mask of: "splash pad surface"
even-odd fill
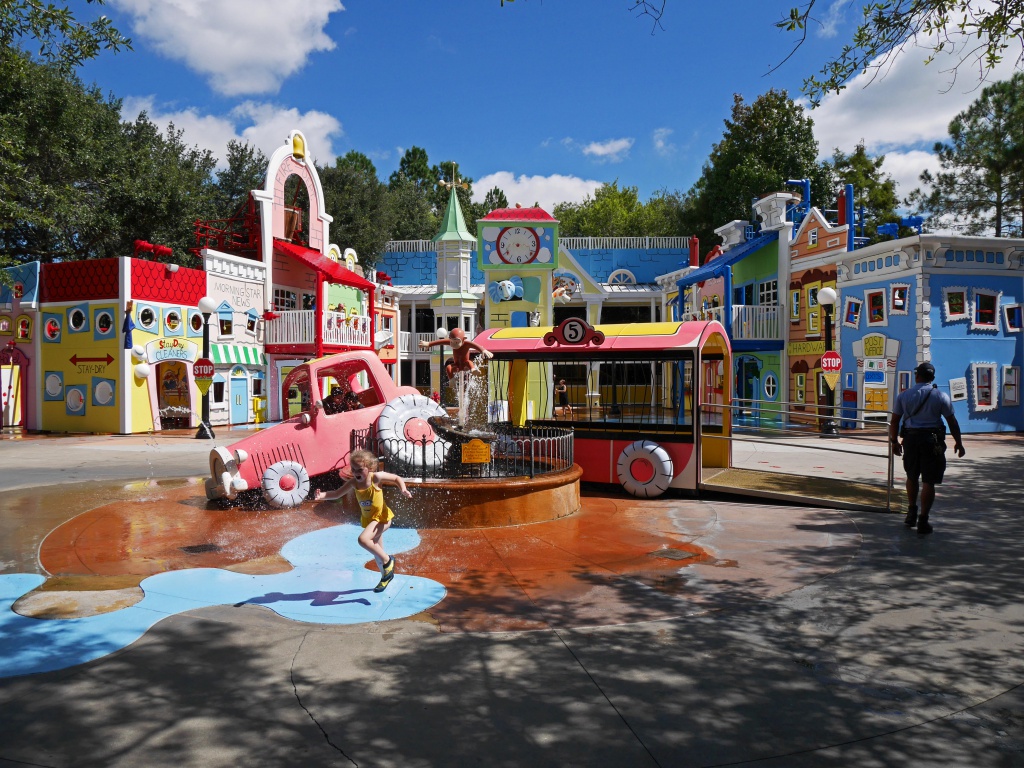
[[[64,667],[109,653],[138,638],[149,626],[170,614],[200,607],[258,605],[298,622],[357,623],[412,617],[432,623],[440,633],[514,631],[621,624],[680,616],[766,599],[809,584],[847,564],[861,544],[854,524],[838,511],[676,499],[639,500],[613,492],[584,492],[579,514],[529,525],[463,529],[393,527],[385,540],[399,563],[395,583],[381,596],[370,592],[379,574],[356,542],[356,511],[335,503],[306,503],[295,509],[260,512],[208,508],[198,480],[172,484],[150,484],[137,493],[81,512],[46,532],[38,553],[44,574],[0,575],[5,658],[29,653],[18,674],[41,670],[39,659],[65,659]],[[48,621],[14,612],[48,590],[59,594],[64,620]],[[112,586],[138,595],[99,615],[89,610]],[[45,506],[47,493],[69,493],[67,488],[36,492]],[[791,568],[795,553],[805,554],[800,570]]]

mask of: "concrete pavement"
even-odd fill
[[[588,583],[562,605],[542,604],[543,628],[532,631],[448,631],[428,612],[403,620],[339,626],[293,622],[254,604],[209,607],[163,618],[129,647],[91,662],[50,673],[0,679],[0,765],[95,766],[232,765],[485,766],[1024,766],[1024,611],[1017,593],[1024,577],[1021,467],[1024,439],[1015,435],[968,437],[966,459],[953,459],[933,515],[936,532],[925,538],[905,530],[898,515],[791,508],[734,501],[678,499],[659,507],[658,523],[714,552],[721,565],[770,549],[740,580],[713,579],[733,571],[679,563],[686,590],[669,594],[636,577],[599,584],[632,610],[607,621],[572,621],[572,605],[586,604]],[[0,532],[48,529],[98,498],[116,480],[156,481],[204,473],[208,444],[183,437],[0,439],[1,487],[9,501],[25,497],[11,489],[53,482],[46,467],[59,464],[59,478],[76,484],[78,508],[0,512]],[[736,465],[876,477],[884,467],[873,445],[825,461],[810,438],[775,445],[739,443],[734,450]],[[28,559],[3,556],[3,573],[22,571]],[[21,537],[23,551],[44,534]],[[657,620],[629,620],[656,611]]]

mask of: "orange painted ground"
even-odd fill
[[[812,582],[845,564],[859,546],[859,535],[846,517],[835,511],[676,499],[639,500],[611,493],[606,495],[584,494],[582,512],[559,520],[516,527],[462,530],[420,530],[421,545],[398,556],[398,571],[434,579],[446,586],[449,595],[424,618],[436,622],[441,631],[498,631],[627,623],[703,611],[738,602],[763,599]],[[291,567],[278,553],[286,542],[309,531],[357,519],[355,515],[332,503],[306,504],[294,510],[257,512],[209,508],[197,485],[156,490],[137,502],[118,500],[78,515],[50,532],[39,548],[39,561],[50,575],[97,583],[96,576],[142,578],[162,571],[198,567],[220,567],[248,573],[280,572]],[[792,566],[798,549],[813,553],[797,571]]]

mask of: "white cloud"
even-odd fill
[[[667,128],[659,128],[654,130],[652,137],[653,146],[657,154],[664,157],[672,155],[676,152],[676,145],[668,141],[674,130]]]
[[[331,14],[345,9],[339,0],[166,0],[113,0],[111,4],[133,16],[132,27],[134,34],[151,41],[156,49],[167,58],[181,62],[206,78],[213,89],[224,95],[277,93],[283,80],[299,71],[312,53],[334,49],[335,43],[323,31]]]
[[[818,23],[817,30],[817,35],[824,38],[830,38],[835,37],[838,31],[839,23],[843,20],[845,8],[849,5],[849,0],[834,0],[828,8],[823,18],[815,19]]]
[[[620,162],[627,156],[634,143],[634,138],[621,138],[619,139],[612,139],[602,142],[592,142],[583,146],[582,151],[584,155],[593,157],[603,162]]]
[[[604,182],[557,174],[546,176],[533,176],[521,175],[517,177],[513,172],[501,171],[481,177],[473,183],[474,202],[482,202],[487,192],[496,186],[504,191],[510,206],[514,206],[518,203],[528,208],[536,202],[545,210],[551,213],[556,203],[565,202],[582,202],[587,195],[592,195]]]
[[[892,177],[897,185],[897,193],[901,200],[915,189],[921,186],[919,178],[924,169],[930,170],[934,175],[939,169],[939,164],[935,156],[932,152],[920,150],[910,150],[908,151],[891,151],[885,154],[882,171]]]
[[[929,65],[922,63],[927,54],[924,48],[909,46],[890,67],[879,72],[876,77],[870,72],[857,76],[841,94],[827,96],[818,108],[810,112],[822,157],[830,156],[835,146],[849,153],[861,139],[870,153],[876,153],[903,148],[930,148],[930,144],[948,138],[947,127],[952,118],[979,97],[981,89],[977,79],[977,72],[969,62],[964,64],[955,83],[950,68],[958,61],[959,53],[943,54]],[[1010,56],[989,75],[989,82],[1010,78],[1014,71],[1014,57]]]
[[[203,115],[193,108],[170,110],[156,105],[152,97],[130,97],[123,100],[122,119],[134,120],[141,111],[146,111],[150,119],[163,131],[171,121],[178,129],[184,129],[184,139],[187,144],[210,150],[219,161],[225,160],[227,144],[231,139],[245,141],[260,149],[268,156],[282,144],[292,129],[301,130],[306,137],[310,153],[319,164],[332,163],[336,155],[331,141],[344,135],[341,123],[333,116],[314,110],[302,114],[296,109],[249,101],[239,104],[227,116]]]

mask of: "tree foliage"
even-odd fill
[[[788,180],[810,179],[815,204],[822,208],[832,205],[834,184],[832,168],[829,164],[817,162],[818,145],[813,133],[813,122],[802,107],[791,100],[786,92],[772,89],[747,105],[739,94],[735,95],[731,116],[725,123],[725,132],[721,141],[715,144],[698,180],[682,202],[682,218],[687,229],[700,238],[704,252],[715,243],[714,229],[732,220],[750,220],[752,199],[766,193],[783,190]]]
[[[103,50],[118,51],[131,48],[131,40],[121,35],[105,15],[88,23],[80,21],[68,7],[68,3],[45,3],[40,0],[0,0],[0,49],[5,57],[22,51],[56,67],[66,75],[85,61],[94,58]],[[104,0],[87,0],[88,4],[103,5]]]
[[[264,186],[268,162],[267,158],[261,150],[245,142],[232,139],[228,141],[225,167],[216,171],[216,187],[214,193],[215,219],[228,219],[235,215],[246,204],[251,191]]]
[[[334,218],[331,228],[331,238],[335,242],[355,249],[363,266],[371,266],[378,261],[388,240],[392,238],[394,213],[388,197],[388,187],[379,180],[375,166],[367,156],[355,151],[349,151],[345,156],[337,158],[334,165],[318,169],[324,191],[326,208]]]
[[[900,217],[897,210],[900,204],[895,181],[882,171],[885,155],[871,156],[867,152],[862,140],[856,146],[852,153],[846,154],[836,147],[831,162],[838,185],[852,184],[854,189],[854,204],[856,209],[863,212],[864,229],[857,228],[857,235],[866,237],[871,244],[882,239],[877,233],[878,225],[886,223],[899,223]]]
[[[637,187],[619,187],[617,180],[597,188],[592,198],[589,194],[581,203],[564,202],[554,205],[553,215],[560,221],[559,234],[568,237],[585,237],[669,236],[677,234],[676,227],[677,198],[661,192],[646,203],[640,201]]]
[[[977,70],[982,80],[1007,55],[1014,56],[1018,69],[1024,62],[1024,0],[1000,0],[996,2],[984,2],[980,0],[877,0],[863,5],[863,19],[854,32],[851,41],[834,57],[827,61],[817,76],[811,76],[804,81],[803,90],[814,106],[826,95],[841,92],[852,78],[863,72],[884,72],[908,46],[920,47],[927,51],[926,64],[931,62],[941,53],[952,53],[957,63],[952,68],[954,75],[965,63]],[[802,34],[798,47],[806,40],[809,26],[816,22],[814,14],[818,0],[809,0],[804,5],[791,8],[787,17],[777,23],[778,28]]]
[[[919,177],[925,188],[914,190],[907,202],[929,218],[929,226],[954,229],[969,234],[993,234],[997,236],[1021,236],[1024,219],[1024,73],[1019,73],[1011,79],[986,87],[976,101],[949,123],[950,141],[936,143],[934,147],[941,169],[936,175],[926,171]]]

